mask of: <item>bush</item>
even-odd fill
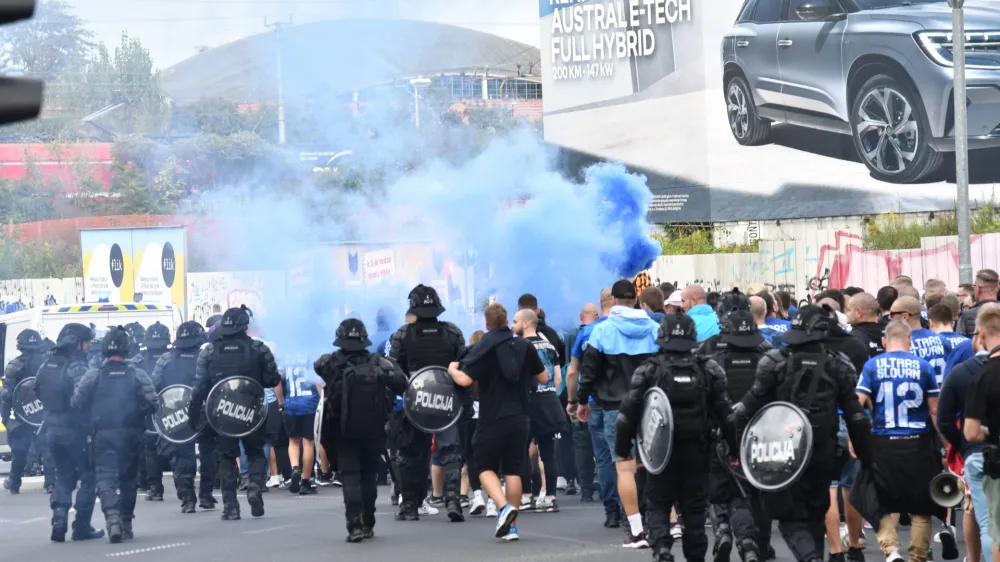
[[[717,235],[728,235],[728,232],[714,228],[696,227],[679,227],[671,225],[664,225],[664,234],[652,236],[662,245],[661,255],[688,255],[711,254],[748,253],[757,253],[760,241],[756,240],[749,244],[735,244],[718,246],[714,243]]]
[[[60,241],[50,242],[35,240],[18,241],[16,234],[8,235],[0,232],[0,280],[17,279],[37,279],[78,277],[82,275],[82,258],[79,246]]]
[[[867,221],[864,236],[864,249],[870,250],[916,249],[921,247],[921,239],[926,237],[958,235],[958,228],[956,213],[937,213],[933,219],[922,221],[907,221],[902,215],[891,212]],[[980,234],[1000,232],[1000,207],[991,200],[971,212],[971,233]]]

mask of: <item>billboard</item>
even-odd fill
[[[755,220],[954,209],[955,195],[954,127],[950,40],[951,10],[944,0],[540,0],[545,140],[588,157],[619,161],[648,176],[654,196],[650,219],[657,222]],[[967,0],[966,5],[971,194],[974,199],[990,198],[1000,179],[1000,77],[1000,3],[989,0]]]
[[[186,233],[184,227],[155,227],[149,228],[80,230],[83,259],[84,302],[113,302],[172,303],[180,307],[182,314],[186,312]]]

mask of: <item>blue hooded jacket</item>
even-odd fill
[[[609,404],[619,403],[627,397],[632,373],[645,359],[659,351],[656,341],[660,326],[642,310],[615,306],[606,320],[595,325],[589,337],[583,354],[580,379],[580,398],[582,403],[592,397]]]
[[[695,322],[697,341],[701,342],[711,337],[720,333],[717,313],[707,304],[693,306],[686,314]]]

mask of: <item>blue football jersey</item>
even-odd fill
[[[930,410],[926,400],[939,396],[936,371],[928,362],[911,353],[896,351],[888,352],[868,360],[863,369],[857,385],[857,392],[869,396],[873,405],[873,434],[887,436],[907,436],[931,432]]]
[[[292,360],[284,363],[283,371],[286,381],[285,410],[286,414],[295,416],[315,414],[319,403],[319,393],[316,387],[319,377],[313,373],[313,366],[304,360]]]
[[[777,332],[783,333],[790,329],[791,325],[791,321],[784,320],[777,318],[765,318],[765,325]]]
[[[920,328],[912,331],[912,353],[930,363],[936,373],[936,381],[939,387],[943,382],[947,360],[952,348],[950,342],[930,329]]]

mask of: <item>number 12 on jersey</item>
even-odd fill
[[[926,422],[921,419],[910,419],[909,410],[919,408],[923,403],[923,389],[917,382],[907,381],[896,383],[892,381],[883,381],[880,386],[875,401],[882,406],[885,429],[926,429]],[[912,392],[912,398],[907,397]],[[897,397],[899,401],[897,406]]]

